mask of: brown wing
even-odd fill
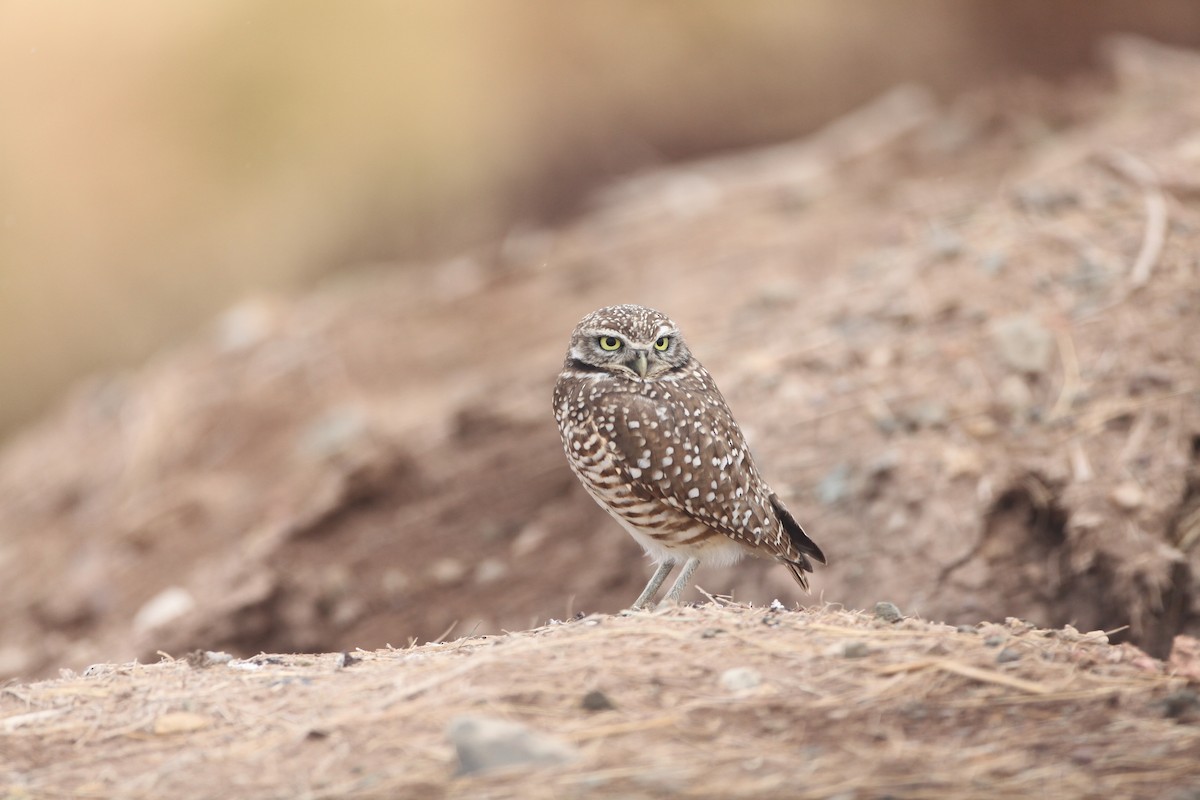
[[[660,381],[642,388],[640,393],[615,393],[604,398],[605,411],[613,420],[611,438],[629,481],[643,498],[657,498],[723,534],[811,572],[812,567],[804,553],[816,556],[821,552],[802,531],[795,542],[787,522],[799,527],[758,475],[741,432],[710,376],[699,367],[686,379],[671,383]]]

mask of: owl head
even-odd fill
[[[675,323],[660,311],[637,305],[617,305],[599,309],[585,316],[574,329],[567,357],[567,365],[580,369],[609,372],[643,380],[652,380],[664,373],[687,364],[692,357]]]

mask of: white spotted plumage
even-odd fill
[[[574,331],[564,366],[554,390],[554,409],[568,461],[588,493],[626,529],[661,566],[634,607],[652,597],[673,564],[686,560],[684,572],[666,597],[677,599],[698,563],[727,565],[747,554],[774,558],[785,563],[801,586],[808,589],[804,572],[812,572],[811,558],[825,564],[825,556],[760,477],[741,432],[711,375],[691,354],[676,325],[659,311],[635,305],[605,307],[584,317]]]

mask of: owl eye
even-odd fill
[[[664,351],[668,349],[670,342],[669,337],[663,336],[656,341],[654,346],[656,350],[660,351]]]
[[[601,336],[598,341],[601,348],[606,351],[615,351],[621,348],[621,341],[617,337],[609,336]]]

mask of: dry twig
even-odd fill
[[[1125,150],[1115,149],[1103,157],[1104,163],[1123,178],[1139,186],[1143,190],[1146,220],[1141,246],[1129,274],[1130,291],[1135,291],[1147,283],[1163,249],[1167,227],[1168,215],[1166,201],[1157,177],[1147,164]]]

